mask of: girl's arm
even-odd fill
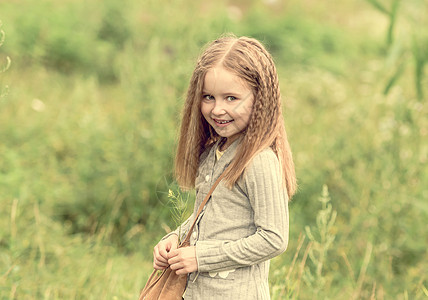
[[[164,236],[161,240],[161,241],[166,239],[172,235],[176,235],[179,237],[179,241],[183,241],[186,236],[186,235],[190,228],[190,226],[193,220],[193,212],[192,215],[178,227],[173,231]],[[180,235],[181,233],[181,237]]]
[[[282,177],[278,160],[273,151],[269,149],[262,152],[256,156],[248,167],[244,177],[244,182],[248,193],[248,197],[254,213],[254,221],[257,231],[252,235],[236,241],[226,242],[215,244],[209,241],[198,241],[196,245],[196,253],[198,266],[198,270],[201,272],[228,270],[251,265],[270,259],[282,253],[286,249],[288,242],[288,199],[287,192],[282,182]]]

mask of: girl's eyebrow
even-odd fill
[[[242,94],[238,92],[225,92],[220,94],[222,95],[220,96],[242,96]],[[212,93],[208,91],[204,90],[203,89],[202,94],[208,94],[212,95]]]

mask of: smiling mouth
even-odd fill
[[[214,120],[216,124],[221,125],[225,125],[230,123],[234,120],[227,120],[213,119]]]

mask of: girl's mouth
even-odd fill
[[[233,118],[232,120],[227,120],[213,119],[217,126],[223,127],[226,126],[232,122],[233,122]]]

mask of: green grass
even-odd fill
[[[0,299],[136,299],[151,269],[152,248],[158,239],[174,226],[167,198],[181,109],[190,76],[201,46],[225,32],[253,36],[264,42],[275,57],[285,103],[285,120],[294,154],[300,190],[290,205],[290,243],[287,252],[271,261],[271,291],[273,299],[424,299],[428,296],[427,263],[428,171],[428,125],[426,99],[428,80],[426,74],[428,35],[425,2],[420,0],[400,1],[331,1],[328,5],[314,1],[278,1],[272,4],[256,1],[164,1],[103,1],[26,1],[0,3],[0,18],[5,37],[0,49],[0,71],[12,61],[7,71],[0,74]]]

